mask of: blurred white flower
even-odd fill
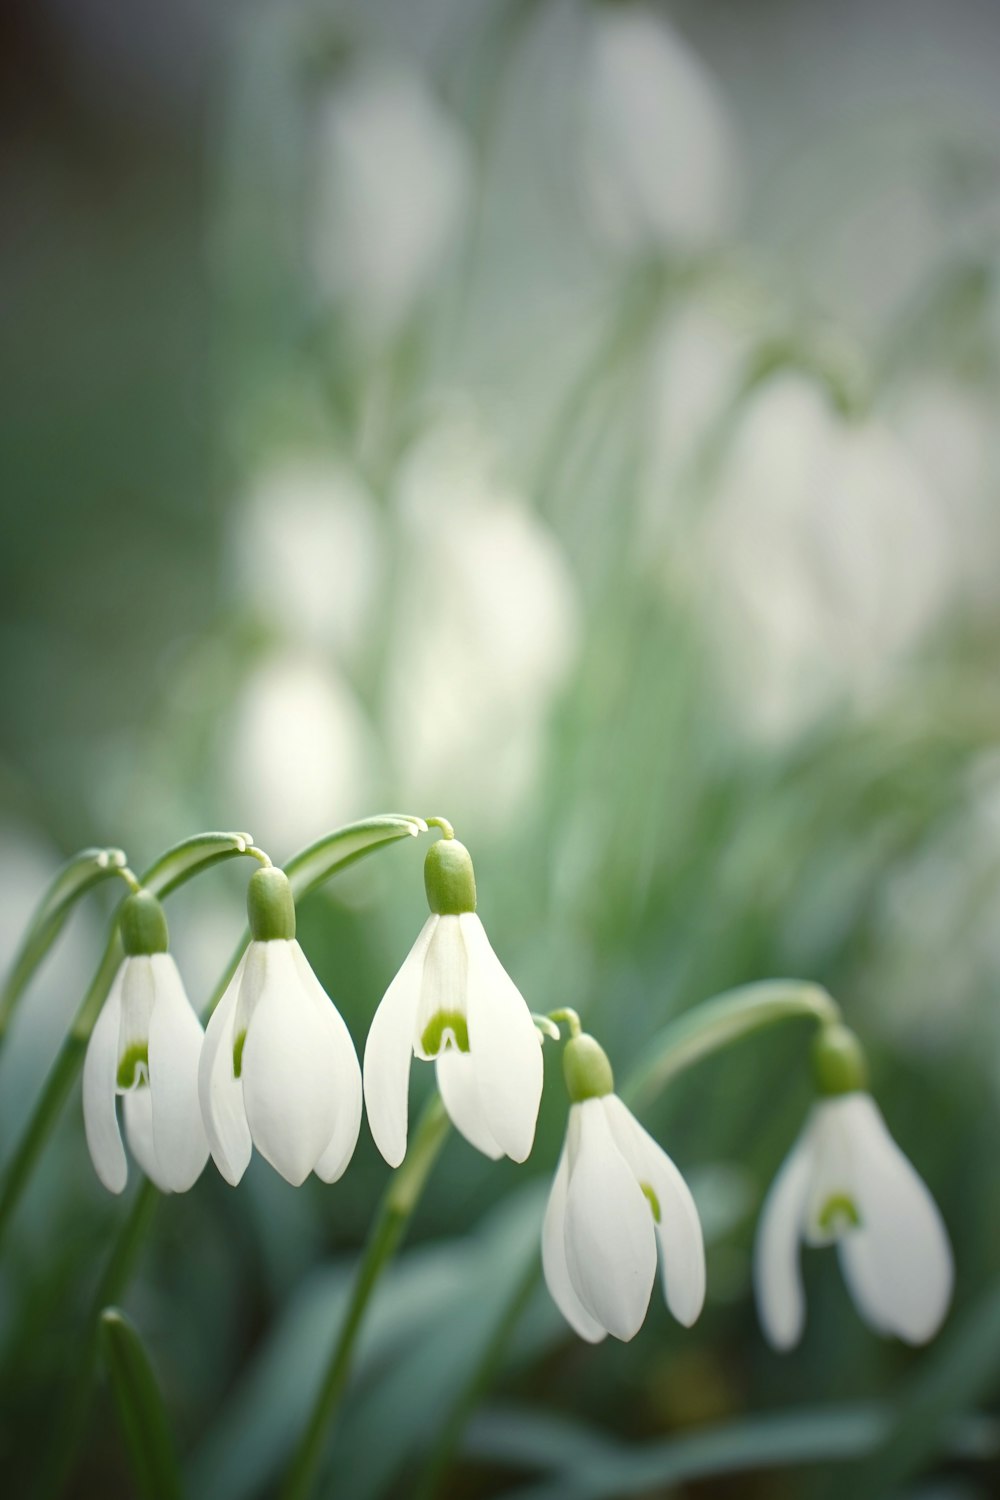
[[[505,1154],[520,1163],[530,1154],[542,1089],[543,1071],[539,1037],[524,999],[495,954],[475,909],[475,885],[468,853],[456,839],[445,839],[431,846],[424,873],[432,913],[378,1007],[369,1032],[364,1057],[364,1089],[369,1125],[378,1148],[391,1166],[398,1166],[406,1151],[409,1076],[412,1057],[436,1061],[437,1081],[445,1106],[455,1126],[475,1148],[495,1159]],[[459,861],[460,897],[456,901],[454,876],[448,877],[440,900],[438,871],[444,861]]]
[[[672,1314],[686,1327],[698,1318],[705,1296],[705,1263],[701,1224],[691,1193],[674,1163],[637,1121],[618,1096],[611,1092],[571,1104],[566,1138],[545,1214],[542,1244],[543,1269],[549,1291],[568,1322],[581,1337],[596,1344],[609,1333],[624,1341],[632,1338],[644,1321],[656,1272],[659,1245],[664,1296]]]
[[[901,444],[879,422],[844,422],[807,378],[791,375],[773,379],[749,404],[723,462],[716,495],[709,501],[700,539],[698,588],[710,631],[715,636],[725,677],[748,728],[768,739],[794,734],[842,698],[861,704],[883,688],[900,662],[942,612],[954,582],[954,570],[941,506]]]
[[[613,249],[624,252],[697,251],[718,241],[730,231],[737,215],[741,172],[735,131],[720,90],[710,71],[658,13],[641,5],[597,4],[589,6],[587,52],[582,79],[581,163],[586,204],[597,232]]]
[[[397,501],[405,566],[400,575],[386,689],[386,725],[402,799],[446,802],[451,815],[468,826],[500,825],[531,791],[539,768],[548,711],[575,658],[579,631],[578,608],[572,579],[554,537],[518,497],[502,490],[493,477],[484,444],[478,434],[457,426],[433,430],[410,455],[398,482]],[[489,795],[483,796],[482,764],[489,763]]]
[[[377,512],[372,498],[348,470],[334,461],[301,456],[277,462],[258,475],[232,517],[230,546],[237,596],[248,601],[255,613],[277,627],[285,638],[331,649],[349,659],[357,652],[368,626],[380,578],[381,550]]]
[[[289,850],[313,840],[335,823],[355,814],[372,782],[373,738],[354,692],[335,668],[307,651],[287,648],[269,652],[253,669],[241,689],[223,739],[226,791],[239,824],[252,826],[263,843]]]
[[[399,328],[438,279],[461,234],[470,203],[472,173],[469,149],[462,133],[435,98],[425,79],[404,66],[383,60],[352,64],[336,78],[320,107],[315,136],[314,193],[311,228],[311,254],[320,290],[341,306],[362,336],[377,341],[388,338]]]
[[[794,1346],[801,1336],[806,1314],[798,1255],[801,1240],[813,1246],[836,1243],[845,1280],[861,1316],[880,1334],[893,1334],[915,1345],[929,1340],[938,1330],[950,1302],[953,1280],[952,1256],[945,1226],[927,1187],[891,1137],[873,1098],[858,1090],[817,1101],[800,1138],[776,1178],[762,1210],[754,1254],[755,1289],[761,1321],[768,1339],[781,1350]]]
[[[124,1125],[130,1149],[149,1178],[164,1192],[185,1191],[197,1180],[208,1158],[208,1145],[198,1103],[198,1069],[203,1033],[172,956],[166,950],[166,928],[158,902],[146,893],[127,902],[121,920],[126,952],[88,1043],[83,1074],[83,1109],[87,1142],[96,1173],[107,1189],[120,1194],[127,1182],[127,1165],[117,1118],[117,1096],[123,1096]],[[151,943],[141,931],[138,940],[130,940],[129,916],[137,900],[157,921],[157,936]]]
[[[226,1181],[238,1185],[249,1163],[253,1146],[291,1184],[298,1186],[312,1170],[327,1183],[338,1180],[350,1161],[359,1134],[362,1102],[361,1076],[353,1041],[341,1015],[320,984],[295,938],[294,910],[285,877],[276,868],[256,872],[247,891],[252,940],[208,1024],[197,1078],[201,1109],[213,1158]]]

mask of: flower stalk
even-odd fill
[[[307,1423],[292,1460],[281,1493],[281,1500],[307,1500],[318,1474],[326,1442],[348,1380],[354,1347],[369,1303],[380,1278],[398,1248],[449,1131],[450,1122],[439,1095],[434,1092],[426,1104],[404,1160],[387,1185],[363,1253],[347,1311],[328,1361],[326,1370]]]

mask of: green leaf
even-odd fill
[[[384,844],[427,831],[427,826],[422,818],[406,815],[386,814],[353,823],[336,830],[296,854],[283,868],[291,881],[295,899],[299,900],[335,874]]]
[[[887,1403],[872,1402],[800,1409],[711,1426],[680,1437],[643,1445],[628,1445],[597,1437],[591,1429],[574,1424],[518,1408],[490,1409],[471,1423],[465,1453],[476,1462],[519,1469],[549,1469],[550,1476],[535,1484],[509,1490],[502,1500],[623,1500],[626,1496],[666,1495],[667,1488],[735,1473],[844,1462],[872,1452],[889,1431],[891,1414]],[[958,1454],[996,1448],[996,1422],[974,1413],[950,1430],[951,1445]],[[835,1493],[856,1493],[853,1487]]]
[[[184,1493],[171,1434],[159,1389],[150,1363],[137,1332],[121,1311],[114,1307],[103,1310],[100,1317],[102,1344],[119,1418],[138,1492],[149,1500],[180,1500]]]
[[[0,1046],[4,1039],[17,1005],[32,977],[65,925],[77,901],[90,890],[125,867],[126,857],[122,850],[114,848],[89,848],[77,854],[61,868],[41,899],[16,955],[0,996]]]

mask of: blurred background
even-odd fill
[[[37,0],[0,20],[3,543],[0,559],[0,962],[5,967],[51,873],[81,845],[121,843],[137,868],[199,828],[248,828],[278,862],[337,823],[386,809],[449,816],[475,855],[483,921],[533,1010],[576,1006],[626,1078],[666,1020],[730,984],[794,974],[826,983],[870,1046],[875,1090],[892,1130],[941,1203],[957,1252],[956,1306],[938,1343],[918,1353],[874,1336],[854,1314],[831,1252],[806,1255],[809,1327],[794,1355],[772,1354],[758,1332],[750,1290],[750,1247],[761,1198],[809,1109],[808,1032],[793,1024],[700,1065],[642,1114],[694,1186],[709,1242],[709,1304],[691,1333],[671,1322],[658,1297],[633,1344],[582,1345],[533,1279],[540,1216],[566,1119],[556,1054],[530,1164],[496,1166],[451,1139],[374,1309],[319,1492],[351,1500],[438,1495],[984,1498],[1000,1493],[1000,1184],[996,1170],[1000,1096],[1000,422],[1000,11],[988,0],[680,0],[671,6],[572,0],[178,1]],[[345,1181],[293,1190],[258,1160],[234,1193],[210,1166],[191,1194],[160,1202],[122,1301],[149,1349],[195,1500],[252,1500],[272,1494],[308,1405],[387,1171],[365,1133]],[[129,1206],[99,1188],[86,1153],[76,1089],[6,1235],[0,1279],[0,1459],[6,1495],[134,1493],[110,1395],[101,1377],[80,1412],[76,1366],[99,1281]],[[422,841],[385,850],[302,905],[301,940],[361,1047],[372,1011],[423,920]],[[96,963],[113,897],[89,896],[24,1001],[0,1060],[0,1161],[11,1153]],[[225,866],[171,901],[172,942],[194,1002],[205,1001],[241,930],[246,870]],[[817,1408],[836,1407],[839,1437],[816,1429]]]

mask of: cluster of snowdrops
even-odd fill
[[[288,1182],[299,1186],[311,1172],[332,1184],[347,1170],[358,1139],[364,1105],[373,1139],[390,1166],[399,1167],[407,1151],[409,1074],[413,1057],[434,1063],[441,1100],[453,1124],[475,1150],[524,1163],[532,1149],[543,1084],[542,1045],[564,1040],[564,1074],[569,1103],[567,1131],[542,1227],[542,1260],[547,1287],[569,1324],[584,1340],[631,1339],[644,1321],[659,1261],[665,1300],[676,1320],[689,1327],[701,1312],[706,1286],[703,1238],[696,1203],[679,1169],[618,1096],[608,1055],[569,1009],[534,1015],[493,950],[477,912],[472,858],[443,819],[443,836],[430,846],[423,869],[430,915],[374,1014],[361,1067],[349,1030],[296,939],[295,903],[289,878],[262,853],[247,890],[250,941],[204,1031],[170,952],[161,901],[139,883],[122,904],[119,928],[124,955],[90,1038],[84,1067],[83,1110],[89,1151],[101,1183],[117,1194],[126,1185],[127,1165],[118,1119],[118,1097],[130,1152],[158,1189],[176,1193],[192,1187],[211,1157],[228,1183],[239,1184],[255,1148]],[[756,1240],[753,1278],[763,1330],[778,1348],[796,1344],[806,1318],[799,1262],[801,1244],[837,1245],[845,1278],[859,1311],[876,1330],[919,1344],[937,1332],[950,1303],[953,1275],[949,1237],[926,1185],[893,1140],[867,1087],[864,1052],[835,1009],[820,1019],[812,1056],[818,1100],[765,1200]]]

